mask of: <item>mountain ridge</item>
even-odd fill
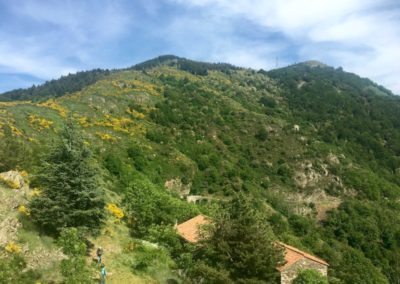
[[[92,84],[113,72],[125,70],[139,70],[144,71],[155,67],[166,66],[174,66],[182,70],[191,72],[196,75],[205,75],[208,70],[219,70],[223,72],[227,72],[233,70],[246,69],[243,67],[238,67],[228,63],[211,63],[192,60],[174,55],[162,55],[136,64],[127,68],[109,70],[105,69],[95,69],[87,71],[79,71],[76,73],[63,76],[58,79],[53,79],[37,86],[33,86],[29,88],[12,90],[4,92],[0,94],[0,101],[27,100],[38,100],[61,96],[66,93],[71,93],[82,90],[85,87]],[[261,69],[257,72],[269,72],[280,69],[291,68],[298,66],[333,68],[317,60],[308,60],[306,61],[267,71]],[[371,81],[371,83],[386,92],[393,93]],[[337,70],[342,70],[340,66]]]
[[[216,208],[241,193],[252,199],[254,207],[266,220],[278,240],[316,254],[330,263],[330,280],[342,283],[388,283],[400,278],[400,271],[392,264],[399,260],[397,236],[399,236],[400,160],[400,100],[368,80],[332,67],[312,67],[304,63],[269,71],[240,68],[230,70],[224,65],[187,65],[183,68],[175,62],[170,67],[167,56],[165,64],[147,63],[148,69],[141,67],[114,71],[77,91],[59,97],[28,101],[0,102],[0,172],[17,168],[26,170],[34,176],[41,161],[40,157],[47,153],[69,121],[83,134],[85,144],[93,153],[93,163],[97,163],[105,202],[122,209],[127,219],[121,220],[124,230],[131,229],[132,238],[124,233],[121,243],[127,246],[120,251],[125,271],[161,281],[167,280],[154,272],[160,263],[152,262],[156,255],[165,260],[162,266],[169,278],[173,273],[165,264],[183,265],[179,255],[192,256],[190,251],[174,251],[179,241],[168,234],[176,221],[181,222],[199,213],[214,216]],[[191,196],[200,196],[211,201],[197,204],[187,203]],[[160,249],[141,246],[142,240],[159,244]],[[106,226],[100,238],[109,239]],[[123,230],[117,225],[113,230]]]

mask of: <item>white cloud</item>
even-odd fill
[[[400,27],[399,23],[400,13],[400,7],[397,3],[397,9],[391,9],[395,1],[349,0],[245,0],[230,1],[226,0],[169,0],[191,8],[201,9],[219,17],[250,21],[261,27],[265,28],[266,33],[271,31],[280,32],[293,43],[293,57],[303,60],[312,59],[318,59],[337,66],[342,66],[346,69],[371,78],[400,94],[400,89],[398,81],[400,74],[400,51]],[[253,49],[248,52],[253,53]],[[250,57],[254,57],[252,53]]]
[[[317,59],[373,79],[400,94],[400,87],[397,79],[400,75],[400,27],[400,5],[393,0],[140,0],[131,2],[127,0],[110,1],[106,0],[61,1],[55,0],[38,1],[16,0],[7,2],[9,19],[0,18],[0,39],[0,71],[28,73],[46,79],[53,78],[72,71],[101,67],[128,66],[127,58],[141,58],[144,54],[173,53],[195,59],[207,61],[225,61],[240,66],[266,69],[275,67],[275,59],[279,57],[280,65],[311,59]],[[137,49],[143,54],[134,54]]]
[[[49,79],[84,69],[96,68],[101,64],[97,55],[100,50],[106,46],[108,42],[112,42],[122,36],[129,28],[129,24],[132,19],[125,10],[113,1],[9,1],[8,6],[14,19],[20,19],[7,25],[17,32],[13,33],[4,30],[0,30],[0,70],[4,72],[17,72],[29,74],[45,79]]]
[[[42,54],[40,49],[32,48],[23,45],[24,48],[16,49],[15,46],[2,42],[4,43],[0,43],[0,71],[7,73],[27,73],[45,79],[50,79],[56,74],[58,76],[77,71],[75,67],[69,66],[55,57]]]
[[[118,36],[126,30],[126,26],[131,19],[125,12],[123,8],[115,1],[56,1],[15,1],[11,7],[16,15],[21,15],[30,18],[39,22],[44,22],[48,24],[53,24],[56,28],[60,28],[65,32],[67,36],[73,36],[75,40],[84,42],[91,40],[97,41]]]

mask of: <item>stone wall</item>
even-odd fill
[[[291,284],[293,280],[297,277],[298,273],[302,270],[309,269],[313,269],[319,271],[322,275],[327,276],[327,266],[324,265],[305,258],[303,258],[281,272],[281,284]]]

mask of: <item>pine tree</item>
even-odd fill
[[[209,233],[209,239],[205,238],[203,242],[199,247],[199,252],[200,258],[208,259],[209,266],[216,268],[223,272],[228,271],[231,279],[236,282],[241,283],[268,283],[272,282],[277,278],[276,267],[282,263],[283,259],[283,255],[281,249],[274,244],[274,238],[272,230],[267,222],[254,207],[249,199],[240,194],[230,202],[215,221],[208,231],[204,232],[206,237]]]
[[[84,141],[80,134],[74,127],[70,120],[62,133],[61,140],[50,152],[44,161],[34,182],[39,187],[42,189],[42,193],[33,199],[30,206],[32,217],[35,223],[46,232],[52,234],[58,234],[61,229],[67,227],[77,227],[89,230],[93,234],[101,225],[104,214],[103,209],[105,204],[102,198],[98,182],[97,169],[94,162],[91,157],[91,153],[88,148],[84,145]]]

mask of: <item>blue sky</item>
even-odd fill
[[[312,59],[319,60],[335,67],[341,66],[346,70],[368,77],[400,95],[400,0],[179,0],[52,0],[0,0],[0,91],[29,86],[72,72],[97,68],[122,68],[164,54],[172,54],[196,60],[226,62],[245,67],[272,69],[277,63],[281,66]]]

